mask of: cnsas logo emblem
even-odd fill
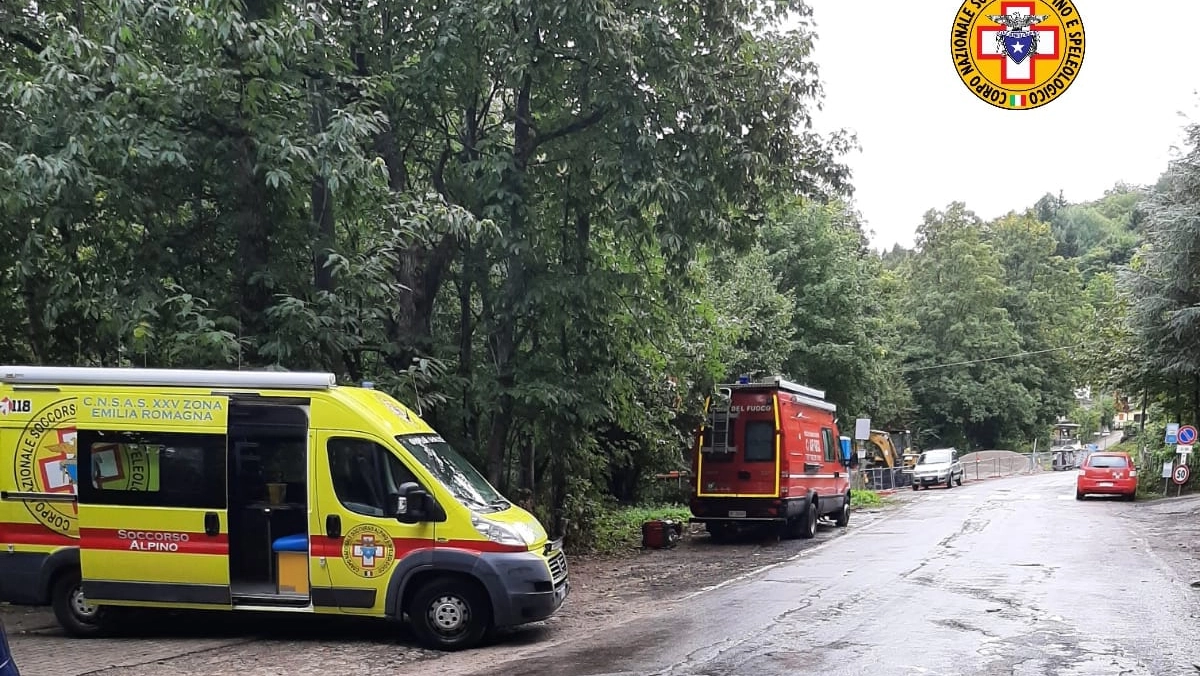
[[[1083,22],[1071,0],[967,0],[960,7],[952,28],[951,43],[954,64],[961,80],[978,98],[999,108],[1028,109],[1043,106],[1061,96],[1077,78],[1084,58],[1085,36]]]

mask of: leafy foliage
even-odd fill
[[[856,416],[918,431],[920,441],[981,446],[1021,444],[1071,408],[1071,386],[1085,382],[1146,395],[1179,411],[1189,392],[1200,406],[1196,356],[1196,150],[1151,191],[1120,185],[1096,201],[1076,205],[1049,194],[1027,211],[984,224],[961,203],[927,214],[916,249],[871,253],[841,157],[856,144],[851,135],[812,132],[809,113],[821,100],[810,8],[802,0],[677,4],[646,1],[558,5],[522,0],[345,3],[280,0],[102,0],[86,3],[12,1],[0,4],[0,142],[0,275],[12,292],[0,297],[0,360],[29,363],[324,369],[346,382],[370,381],[410,402],[503,489],[580,543],[596,536],[597,515],[654,492],[653,473],[684,469],[691,436],[713,385],[741,375],[781,374],[827,391],[847,429]]]

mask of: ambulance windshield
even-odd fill
[[[474,511],[485,512],[507,509],[510,505],[490,483],[464,458],[439,436],[427,435],[397,435],[397,440],[463,504]]]

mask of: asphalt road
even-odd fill
[[[1190,587],[1185,574],[1149,548],[1150,541],[1137,532],[1139,505],[1098,499],[1074,501],[1074,472],[1050,473],[921,492],[891,517],[807,551],[804,556],[669,606],[572,645],[547,647],[469,671],[454,669],[454,658],[439,660],[439,672],[518,676],[572,675],[769,676],[800,673],[893,675],[978,674],[1089,674],[1175,675],[1200,673],[1200,649],[1194,629],[1200,625],[1200,591]]]

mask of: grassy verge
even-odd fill
[[[882,506],[884,502],[883,498],[875,491],[869,490],[851,489],[851,506],[856,508],[863,507],[875,507]]]
[[[686,523],[691,515],[688,507],[677,505],[664,505],[660,506],[626,507],[608,510],[597,516],[593,526],[591,540],[584,549],[589,553],[598,554],[612,554],[626,552],[641,546],[641,529],[644,522],[655,519],[670,519]]]

